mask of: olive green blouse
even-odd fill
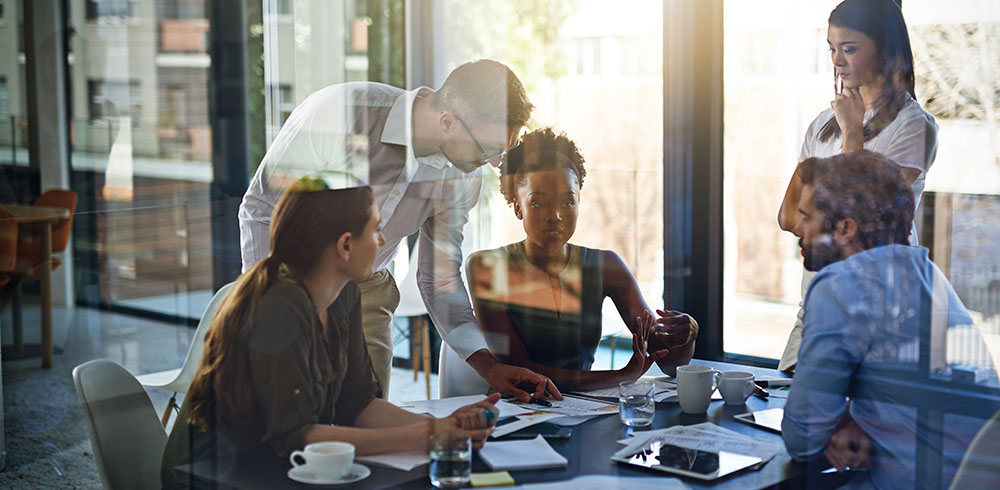
[[[162,462],[161,476],[165,487],[185,485],[174,478],[173,467],[210,458],[225,466],[240,454],[268,446],[280,457],[286,457],[293,450],[303,448],[303,431],[312,424],[352,425],[357,417],[381,392],[374,377],[363,334],[360,312],[360,292],[355,282],[350,282],[328,310],[328,328],[324,331],[305,286],[284,271],[280,279],[265,292],[255,310],[253,331],[248,335],[249,361],[246,367],[251,375],[255,405],[248,408],[248,424],[236,426],[217,419],[214,433],[201,432],[188,424],[189,407],[186,399],[168,440]]]

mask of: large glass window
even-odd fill
[[[838,0],[806,2],[776,0],[762,3],[725,1],[724,221],[724,347],[727,352],[771,358],[780,357],[801,301],[802,262],[795,237],[777,228],[777,210],[797,161],[806,126],[830,104],[833,73],[826,41],[827,18]],[[917,99],[939,124],[937,157],[926,179],[926,188],[916,220],[921,244],[931,249],[933,260],[947,275],[980,326],[995,357],[1000,349],[1000,261],[991,245],[997,237],[1000,185],[1000,94],[996,74],[1000,72],[1000,7],[970,0],[949,3],[947,10],[931,0],[906,0],[901,3],[909,29],[915,63]]]
[[[78,298],[86,304],[105,304],[182,318],[199,317],[212,293],[212,238],[209,207],[212,180],[212,131],[209,119],[208,81],[211,62],[207,44],[208,18],[204,1],[181,0],[142,3],[122,0],[113,2],[69,1],[69,20],[78,34],[71,39],[70,98],[73,188],[80,194],[75,239],[80,278]]]
[[[994,245],[1000,237],[1000,75],[1000,4],[967,0],[952,2],[944,10],[939,3],[927,0],[904,0],[902,8],[908,24],[915,61],[917,99],[934,115],[939,126],[937,157],[927,179],[925,194],[918,216],[922,244],[930,248],[934,261],[945,272],[979,327],[994,359],[1000,359],[1000,257]],[[962,353],[967,347],[960,341],[949,343],[949,354]]]
[[[807,126],[823,109],[830,107],[833,73],[826,41],[827,19],[839,0],[807,2],[780,0],[758,3],[727,0],[724,4],[724,234],[725,238],[723,287],[724,349],[728,352],[771,358],[780,357],[798,310],[803,269],[795,237],[778,229],[776,216],[788,181],[794,170]]]
[[[635,275],[646,300],[653,307],[663,306],[663,219],[662,4],[658,0],[545,2],[478,0],[446,0],[441,3],[443,24],[435,35],[444,41],[436,44],[435,59],[440,60],[433,82],[439,85],[450,70],[468,60],[491,58],[508,64],[525,85],[535,109],[528,130],[551,126],[576,142],[586,160],[586,178],[580,195],[579,222],[570,243],[616,251]],[[518,220],[499,192],[497,170],[485,166],[483,190],[466,235],[466,252],[497,247],[524,239],[523,223]],[[605,335],[622,331],[625,326],[609,301],[604,307]],[[629,356],[620,356],[615,363],[625,364]]]

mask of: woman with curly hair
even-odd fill
[[[505,362],[531,369],[551,378],[560,389],[588,390],[614,386],[620,382],[638,379],[656,361],[668,374],[691,359],[698,330],[698,324],[688,315],[673,311],[652,311],[644,301],[634,276],[615,252],[590,248],[568,243],[576,228],[580,192],[585,176],[584,159],[575,143],[563,134],[556,134],[549,128],[526,134],[518,147],[512,150],[501,168],[501,191],[527,233],[524,240],[496,249],[477,252],[469,257],[466,269],[476,315],[492,352]],[[633,336],[633,356],[625,367],[619,370],[591,371],[602,328],[601,313],[605,297],[612,299]]]

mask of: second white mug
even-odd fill
[[[711,397],[716,388],[716,380],[715,375],[717,371],[708,366],[698,365],[686,365],[678,367],[676,371],[678,400],[684,413],[693,414],[701,414],[706,412],[711,401]]]
[[[749,372],[743,372],[734,371],[730,372],[717,373],[717,383],[718,389],[727,405],[743,405],[746,401],[754,392],[753,374]]]

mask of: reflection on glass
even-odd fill
[[[662,101],[662,3],[654,0],[633,0],[611,3],[598,0],[539,2],[468,0],[445,0],[441,31],[445,39],[439,55],[445,60],[445,72],[468,59],[491,58],[506,61],[521,78],[536,109],[527,129],[550,126],[569,135],[586,151],[588,180],[596,183],[580,203],[581,217],[573,242],[586,246],[616,251],[635,275],[643,294],[653,307],[660,307],[663,294]],[[465,246],[467,255],[476,250],[495,248],[524,238],[522,226],[500,196],[497,173],[487,168],[479,205],[474,209]],[[627,332],[613,306],[605,310],[603,333]],[[629,357],[623,355],[614,368],[623,366]]]

